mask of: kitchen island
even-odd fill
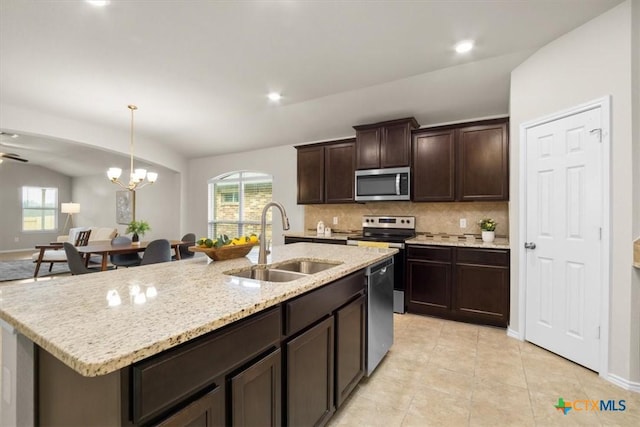
[[[362,299],[355,298],[364,293],[363,268],[396,253],[391,249],[342,247],[301,243],[274,247],[268,263],[276,264],[293,259],[320,260],[339,263],[332,268],[288,282],[267,282],[227,275],[252,265],[248,257],[217,263],[203,258],[118,270],[35,283],[12,285],[2,288],[0,295],[0,317],[20,335],[35,344],[37,379],[36,415],[44,425],[46,420],[97,425],[109,424],[103,417],[109,410],[117,425],[144,425],[157,422],[175,410],[191,408],[209,402],[214,391],[229,387],[229,381],[250,366],[259,366],[265,355],[270,358],[273,387],[281,365],[280,347],[289,346],[283,352],[289,361],[297,354],[294,349],[302,347],[305,334],[310,339],[334,334],[334,319],[340,319],[340,310],[358,301],[363,310]],[[256,348],[214,374],[222,379],[197,378],[197,354],[232,352],[236,348]],[[193,381],[169,397],[146,396],[155,387],[170,387],[160,379],[166,376],[180,383],[180,377]],[[91,404],[91,411],[83,411],[76,407],[60,407],[66,403],[78,406]],[[310,302],[326,310],[314,317]],[[180,361],[185,353],[185,364],[166,369],[174,361]],[[211,421],[214,405],[210,404],[204,412]],[[79,417],[55,418],[74,412],[82,413]],[[285,411],[291,410],[293,401],[285,399]],[[227,401],[227,413],[221,419],[232,420]],[[331,401],[328,417],[336,408]],[[109,402],[98,401],[110,393]],[[291,413],[282,417],[292,423]],[[113,391],[120,391],[121,396],[113,397]],[[343,300],[331,301],[336,294]],[[270,415],[279,416],[277,408]],[[156,376],[154,369],[163,366]],[[224,398],[229,391],[218,393]],[[333,354],[333,342],[328,343]],[[304,297],[313,294],[313,300]]]

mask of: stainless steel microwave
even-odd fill
[[[402,167],[400,168],[374,169],[372,170],[357,170],[355,173],[355,201],[393,201],[410,200],[410,167]]]

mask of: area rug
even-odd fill
[[[19,260],[17,261],[4,261],[0,262],[0,282],[27,279],[32,278],[35,270],[35,264],[30,260]],[[49,264],[42,263],[39,272],[38,277],[40,277],[70,272],[66,263],[54,263],[51,273],[49,270]]]

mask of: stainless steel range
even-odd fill
[[[405,248],[404,241],[415,237],[415,217],[411,216],[381,216],[365,215],[362,220],[362,236],[348,237],[347,245],[366,245],[366,242],[376,242],[385,244],[389,247],[398,249],[399,253],[394,256],[394,290],[393,303],[394,311],[398,313],[405,313],[406,309],[405,294]]]

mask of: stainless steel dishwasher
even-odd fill
[[[367,317],[367,375],[369,377],[393,344],[393,324],[394,258],[392,257],[366,268],[366,275],[368,284],[367,293],[368,306]]]

